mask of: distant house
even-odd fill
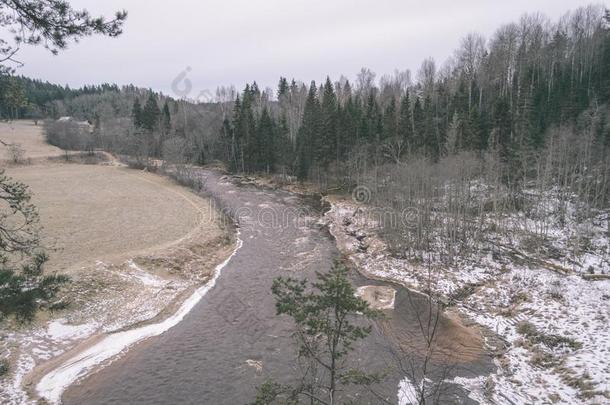
[[[88,121],[79,121],[74,118],[70,116],[63,116],[58,119],[57,118],[57,122],[68,123],[66,122],[71,122],[78,126],[80,130],[86,131],[84,132],[92,133],[94,128],[92,124]]]

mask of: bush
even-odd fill
[[[71,120],[57,121],[49,120],[45,121],[44,126],[47,142],[50,144],[65,150],[89,150],[93,148],[93,137],[86,123],[80,123],[70,119]]]
[[[529,341],[533,344],[541,343],[552,349],[564,346],[576,350],[582,348],[582,343],[579,342],[572,338],[554,334],[548,334],[538,331],[534,325],[526,321],[518,323],[517,328],[517,332],[527,337]]]
[[[12,163],[17,164],[22,163],[24,160],[25,154],[25,150],[22,146],[22,145],[17,143],[13,143],[8,145],[8,151],[7,149],[8,156],[9,158]]]
[[[7,375],[10,369],[9,362],[7,359],[0,359],[0,377]]]

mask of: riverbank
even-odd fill
[[[583,257],[565,260],[532,258],[521,250],[515,249],[498,260],[489,253],[480,255],[476,261],[464,260],[452,267],[434,266],[433,270],[420,264],[393,256],[389,247],[380,235],[379,211],[373,207],[338,195],[322,196],[330,207],[325,217],[340,252],[366,277],[398,284],[423,293],[430,293],[448,308],[444,311],[460,324],[471,328],[484,342],[486,351],[495,358],[496,371],[487,376],[472,378],[457,377],[451,381],[465,388],[472,399],[480,403],[510,404],[539,402],[562,403],[576,403],[580,402],[603,403],[610,398],[610,368],[606,355],[610,348],[610,331],[607,326],[610,309],[610,291],[607,225],[608,218],[603,214],[584,224],[574,222],[573,227],[585,227],[592,246]],[[241,183],[289,190],[295,193],[321,195],[313,187],[267,177],[239,176]],[[553,243],[560,249],[566,249],[570,236],[553,230]],[[406,392],[402,397],[405,404],[413,395]],[[406,390],[414,388],[412,383],[405,384]]]
[[[0,126],[0,136],[33,148],[32,157],[19,164],[5,165],[7,174],[30,186],[43,226],[42,241],[50,256],[45,271],[70,275],[71,282],[62,289],[52,307],[43,309],[32,324],[21,325],[6,319],[2,326],[0,352],[9,365],[9,372],[0,379],[0,402],[10,404],[33,403],[37,394],[35,388],[37,380],[64,360],[93,346],[110,334],[167,321],[202,286],[208,285],[215,275],[217,266],[229,257],[235,246],[234,229],[209,199],[162,176],[128,168],[103,156],[90,160],[98,164],[84,164],[85,160],[73,156],[69,162],[64,161],[61,151],[44,144],[40,128],[28,122],[17,122]]]
[[[434,267],[433,272],[425,266],[391,256],[389,248],[379,234],[379,225],[373,208],[345,198],[326,197],[331,207],[326,216],[340,251],[365,273],[373,277],[395,282],[419,291],[431,291],[433,295],[450,306],[450,311],[483,327],[481,331],[491,331],[501,339],[491,339],[490,333],[484,333],[487,350],[495,355],[496,372],[487,377],[459,378],[452,380],[470,391],[470,397],[478,402],[503,404],[548,402],[553,403],[576,403],[580,402],[603,403],[610,398],[608,382],[610,375],[606,353],[610,348],[610,332],[607,327],[609,309],[610,280],[588,278],[584,266],[579,266],[566,274],[557,270],[558,264],[538,265],[526,261],[497,263],[490,255],[480,257],[477,263],[464,263],[458,267]],[[605,222],[601,219],[596,228],[597,239],[603,239]]]

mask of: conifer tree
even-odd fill
[[[344,107],[338,107],[338,136],[339,140],[337,153],[340,159],[345,159],[350,149],[356,145],[358,141],[358,129],[357,125],[359,121],[359,111],[354,101],[352,96],[349,96]]]
[[[258,145],[256,137],[256,125],[253,108],[253,101],[260,93],[254,82],[252,86],[247,85],[244,91],[239,116],[239,121],[236,127],[240,141],[240,154],[241,170],[245,172],[250,172],[256,169],[256,160],[259,154]]]
[[[163,108],[162,113],[162,127],[163,131],[166,136],[168,135],[171,129],[171,116],[169,106],[167,101],[166,101]]]
[[[505,97],[497,98],[494,111],[494,125],[495,137],[499,151],[500,157],[503,163],[509,163],[512,158],[512,142],[510,108]]]
[[[601,94],[602,102],[610,103],[610,9],[606,9],[604,19],[605,23],[603,51],[603,56],[601,62]]]
[[[376,140],[381,136],[382,128],[382,116],[380,110],[379,105],[375,97],[375,93],[371,91],[369,95],[367,100],[366,111],[366,115],[365,117],[366,123],[363,127],[362,137],[370,141]]]
[[[417,97],[413,108],[413,125],[414,129],[413,140],[412,152],[417,153],[421,152],[424,144],[425,128],[425,121],[424,112],[422,107],[421,102],[419,97]]]
[[[309,91],[304,110],[302,124],[298,132],[297,147],[298,160],[297,169],[297,176],[301,181],[307,178],[313,162],[313,146],[316,142],[316,138],[320,132],[320,104],[317,95],[317,88],[314,80],[312,82]]]
[[[382,140],[387,139],[392,139],[396,137],[398,133],[397,129],[398,125],[396,107],[396,101],[393,97],[389,103],[384,112],[383,119],[383,123]]]
[[[292,171],[294,167],[295,160],[293,146],[292,142],[290,138],[288,121],[285,114],[282,113],[279,118],[276,129],[275,148],[276,155],[275,159],[278,165],[281,165],[282,169]]]
[[[486,147],[487,139],[486,132],[484,127],[482,118],[477,105],[473,104],[469,117],[468,126],[468,133],[469,137],[468,140],[467,149],[477,151],[481,151]]]
[[[346,386],[368,386],[383,381],[383,374],[366,372],[355,367],[347,361],[353,356],[356,343],[366,338],[373,331],[370,321],[384,317],[381,312],[370,308],[368,303],[356,295],[355,291],[348,278],[348,268],[337,262],[328,273],[317,273],[317,280],[308,286],[306,281],[280,277],[273,281],[272,291],[276,301],[277,315],[287,315],[293,319],[297,332],[295,333],[299,363],[304,363],[300,368],[306,371],[297,379],[299,383],[295,386],[286,386],[269,380],[257,389],[256,405],[313,403],[314,404],[327,404],[352,403],[344,394]],[[324,373],[310,372],[314,369],[323,369]]]
[[[441,143],[436,130],[433,106],[430,96],[426,96],[424,102],[424,121],[423,132],[424,156],[432,158],[435,162],[440,155]]]
[[[403,139],[407,146],[407,150],[409,151],[413,149],[413,119],[410,102],[409,96],[409,92],[407,91],[401,100],[398,127],[398,131],[400,135]]]
[[[142,112],[142,127],[149,131],[153,131],[159,127],[159,120],[161,112],[158,105],[157,100],[154,94],[151,91]]]
[[[226,135],[230,135],[229,146],[229,166],[232,171],[238,171],[240,167],[240,160],[241,152],[240,148],[241,144],[241,136],[244,132],[241,128],[242,123],[241,118],[241,104],[239,95],[237,95],[234,105],[233,112],[233,119],[230,131],[225,132]]]
[[[133,104],[131,116],[135,127],[138,128],[142,127],[142,109],[138,98],[136,97]]]
[[[263,171],[269,173],[274,171],[276,162],[276,155],[275,151],[276,145],[276,141],[274,133],[274,124],[266,106],[264,106],[257,127],[257,140],[256,145],[258,160],[256,163],[256,170]]]
[[[333,159],[338,159],[337,155],[339,139],[338,138],[338,116],[337,98],[332,84],[328,76],[325,83],[321,107],[322,120],[321,125],[321,134],[316,143],[316,160],[324,167]]]
[[[278,86],[278,90],[277,94],[278,100],[280,100],[287,95],[289,91],[289,87],[287,79],[284,77],[280,77]]]

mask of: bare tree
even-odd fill
[[[19,164],[23,162],[24,162],[25,152],[25,150],[20,143],[12,143],[8,145],[7,146],[7,150],[8,156],[11,162],[15,164]]]
[[[366,99],[371,93],[375,86],[375,80],[376,74],[368,68],[363,67],[358,74],[356,80],[357,86],[357,90],[361,96]]]
[[[127,16],[126,11],[118,11],[112,20],[107,20],[102,17],[92,18],[87,10],[74,10],[67,1],[59,0],[1,0],[0,5],[0,26],[4,27],[6,31],[14,33],[12,40],[0,39],[0,65],[6,70],[5,63],[11,63],[19,66],[23,64],[15,58],[22,45],[42,45],[54,54],[68,46],[69,41],[96,34],[106,35],[112,37],[120,35],[122,31],[122,25]]]

